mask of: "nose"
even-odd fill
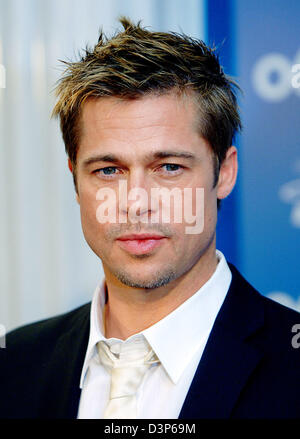
[[[119,212],[122,217],[127,216],[129,221],[133,223],[140,222],[148,222],[151,211],[151,198],[150,200],[151,185],[150,178],[142,168],[130,170],[127,179],[123,180],[121,185],[119,187]]]

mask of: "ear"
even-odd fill
[[[71,173],[73,174],[73,167],[70,159],[68,159],[68,167]],[[79,205],[80,203],[79,196],[77,190],[76,192],[76,200]]]
[[[218,182],[217,187],[217,198],[222,199],[226,198],[232,191],[236,182],[238,167],[237,154],[237,150],[235,146],[231,146],[227,151],[226,156],[221,165],[220,169]]]
[[[73,173],[73,167],[70,159],[68,157],[68,167],[71,173]]]

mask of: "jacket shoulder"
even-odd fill
[[[283,317],[286,317],[287,319],[294,318],[300,318],[300,312],[294,309],[288,307],[266,296],[261,293],[245,279],[241,273],[237,269],[232,263],[228,263],[233,276],[232,283],[234,283],[234,286],[245,290],[251,294],[262,304],[270,315],[274,315],[275,316],[279,314]]]
[[[64,387],[74,389],[73,381],[77,385],[87,344],[89,332],[89,318],[90,304],[86,304],[66,313],[19,327],[6,335],[6,347],[0,360],[0,418],[34,418],[48,416],[48,408],[51,414],[60,409],[58,405],[63,404]],[[76,388],[73,393],[78,396]]]
[[[68,312],[49,318],[28,324],[24,325],[9,332],[6,337],[6,345],[8,352],[13,353],[16,349],[19,353],[26,349],[27,354],[31,346],[34,350],[38,350],[40,346],[46,346],[49,350],[60,336],[72,330],[74,327],[79,325],[89,318],[90,303],[88,303]]]
[[[260,334],[265,341],[269,351],[272,350],[279,352],[283,350],[292,352],[298,358],[300,353],[293,348],[292,339],[295,334],[296,325],[300,325],[300,313],[296,310],[283,305],[262,294],[253,287],[239,272],[232,264],[229,264],[233,276],[232,281],[234,290],[244,292],[240,296],[240,301],[241,319],[245,319],[245,315],[242,310],[248,313],[255,310],[256,316],[263,316],[263,328]],[[245,303],[248,303],[248,309],[245,309]],[[254,316],[252,320],[258,320]]]

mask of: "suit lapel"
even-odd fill
[[[217,317],[190,388],[180,414],[178,418],[229,418],[236,402],[248,379],[262,358],[262,354],[251,342],[251,338],[258,329],[262,327],[264,318],[261,297],[242,277],[234,267],[230,265],[233,277],[229,291]]]
[[[62,334],[58,340],[55,351],[52,353],[50,361],[46,368],[41,380],[41,401],[39,418],[76,418],[81,390],[79,386],[81,372],[87,347],[89,335],[89,325],[90,303],[80,308],[74,318],[70,321],[68,326],[69,330]]]

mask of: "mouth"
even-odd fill
[[[125,235],[118,238],[117,241],[120,247],[129,253],[137,255],[149,253],[155,249],[163,245],[167,238],[164,236],[152,234],[134,234],[132,235]]]

